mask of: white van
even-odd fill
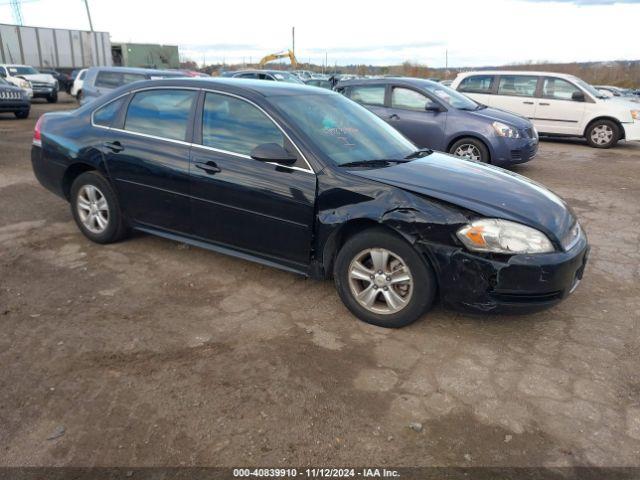
[[[475,100],[489,106],[509,111],[530,118],[540,134],[564,136],[576,136],[585,137],[590,146],[598,148],[608,148],[613,146],[620,140],[640,140],[640,104],[616,98],[609,98],[576,76],[547,72],[509,71],[475,71],[458,74],[451,87],[464,93]]]

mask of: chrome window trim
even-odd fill
[[[276,162],[263,162],[273,165],[293,170],[314,174],[315,172],[306,158],[299,148],[282,127],[261,107],[250,100],[235,94],[218,90],[196,87],[166,86],[153,86],[131,90],[94,109],[91,113],[91,125],[96,128],[100,128],[162,141],[174,143],[185,146],[194,147],[234,156],[240,158],[253,160],[250,156],[243,154],[194,143],[156,136],[149,134],[95,124],[94,119],[94,115],[96,111],[114,102],[127,95],[149,90],[158,90],[175,89],[201,91],[208,92],[230,96],[246,102],[254,106],[266,116],[275,125],[294,147],[306,164],[308,168],[283,165]]]

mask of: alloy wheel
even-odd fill
[[[104,232],[108,226],[109,222],[109,206],[103,193],[95,185],[83,185],[78,193],[76,205],[80,220],[85,227],[91,232],[95,234],[100,234]]]
[[[481,161],[481,154],[479,150],[475,145],[471,144],[462,144],[454,151],[454,155],[476,161]]]
[[[405,261],[393,252],[383,248],[372,248],[364,250],[355,256],[348,267],[349,283],[352,295],[361,306],[374,313],[381,314],[395,314],[407,306],[413,293],[413,277]]]
[[[601,124],[596,126],[592,129],[590,137],[593,142],[598,145],[605,145],[611,142],[613,138],[614,134],[613,129],[609,126],[605,124]]]

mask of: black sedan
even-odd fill
[[[85,236],[98,243],[116,242],[132,228],[316,278],[332,278],[345,305],[362,320],[386,327],[404,326],[419,318],[438,297],[448,306],[483,312],[524,312],[551,306],[571,293],[581,278],[588,252],[587,240],[574,214],[561,199],[540,185],[502,169],[416,147],[374,114],[343,96],[325,89],[274,82],[228,79],[175,79],[138,82],[124,87],[74,111],[44,114],[35,127],[32,155],[33,168],[41,184],[70,202],[72,215]]]
[[[1,78],[0,79],[0,113],[4,112],[13,113],[18,119],[24,119],[28,117],[30,112],[30,101],[26,94],[23,90]]]

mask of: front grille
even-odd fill
[[[17,100],[22,98],[21,92],[14,91],[8,90],[4,90],[0,91],[0,100]]]
[[[492,297],[499,301],[509,303],[537,303],[535,302],[543,303],[557,300],[562,298],[562,291],[553,291],[553,292],[534,294],[503,293],[495,292],[490,293]]]
[[[511,155],[511,158],[514,160],[518,160],[522,159],[522,150],[518,149],[514,149],[510,151]]]
[[[32,81],[31,83],[33,87],[39,87],[43,88],[47,87],[51,87],[52,85],[48,84],[50,83],[38,82],[34,82]]]

